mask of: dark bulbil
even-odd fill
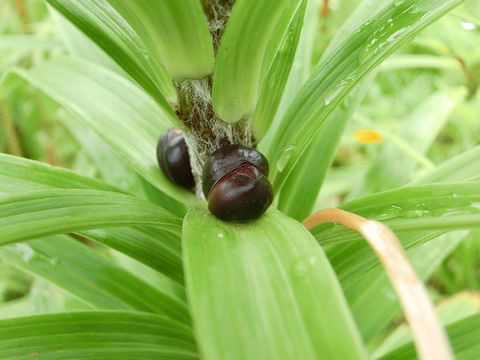
[[[267,177],[269,171],[268,160],[260,153],[254,149],[238,145],[227,145],[214,152],[206,161],[203,172],[203,191],[208,201],[210,211],[219,218],[225,220],[248,220],[257,218],[265,212],[271,204],[273,199],[273,189]]]
[[[168,179],[177,185],[192,191],[195,185],[195,183],[191,168],[188,150],[183,133],[178,129],[172,128],[160,137],[157,147],[157,158],[160,168]]]

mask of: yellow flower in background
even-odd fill
[[[383,136],[378,132],[375,130],[367,129],[364,129],[356,131],[355,136],[355,137],[359,142],[368,144],[381,142],[383,140]]]

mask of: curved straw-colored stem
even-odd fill
[[[380,259],[397,293],[407,321],[412,331],[419,358],[425,360],[451,360],[453,356],[445,332],[439,323],[435,313],[433,304],[429,298],[423,283],[419,280],[410,263],[406,257],[400,243],[393,232],[386,226],[376,221],[371,221],[355,214],[338,209],[327,209],[314,213],[302,222],[308,229],[320,224],[330,222],[341,224],[359,233],[364,237]]]

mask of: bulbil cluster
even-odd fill
[[[203,193],[208,201],[208,205],[210,212],[220,219],[232,221],[250,220],[257,218],[263,214],[271,204],[273,199],[273,190],[268,178],[269,167],[267,159],[257,150],[237,144],[223,146],[213,152],[206,161],[203,169],[202,186]],[[183,134],[177,129],[171,129],[161,137],[157,149],[157,157],[161,168],[165,175],[174,183],[190,190],[194,188],[194,180],[192,175],[187,146]]]

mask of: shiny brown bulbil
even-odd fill
[[[195,183],[192,173],[188,150],[183,133],[178,129],[172,128],[160,137],[157,147],[157,159],[160,167],[166,177],[175,184],[191,191],[194,189]]]
[[[267,177],[269,170],[268,161],[261,153],[254,149],[238,145],[227,145],[214,152],[206,161],[203,172],[203,191],[208,201],[210,211],[219,218],[225,220],[249,220],[257,218],[263,214],[271,204],[273,199],[273,189]]]

